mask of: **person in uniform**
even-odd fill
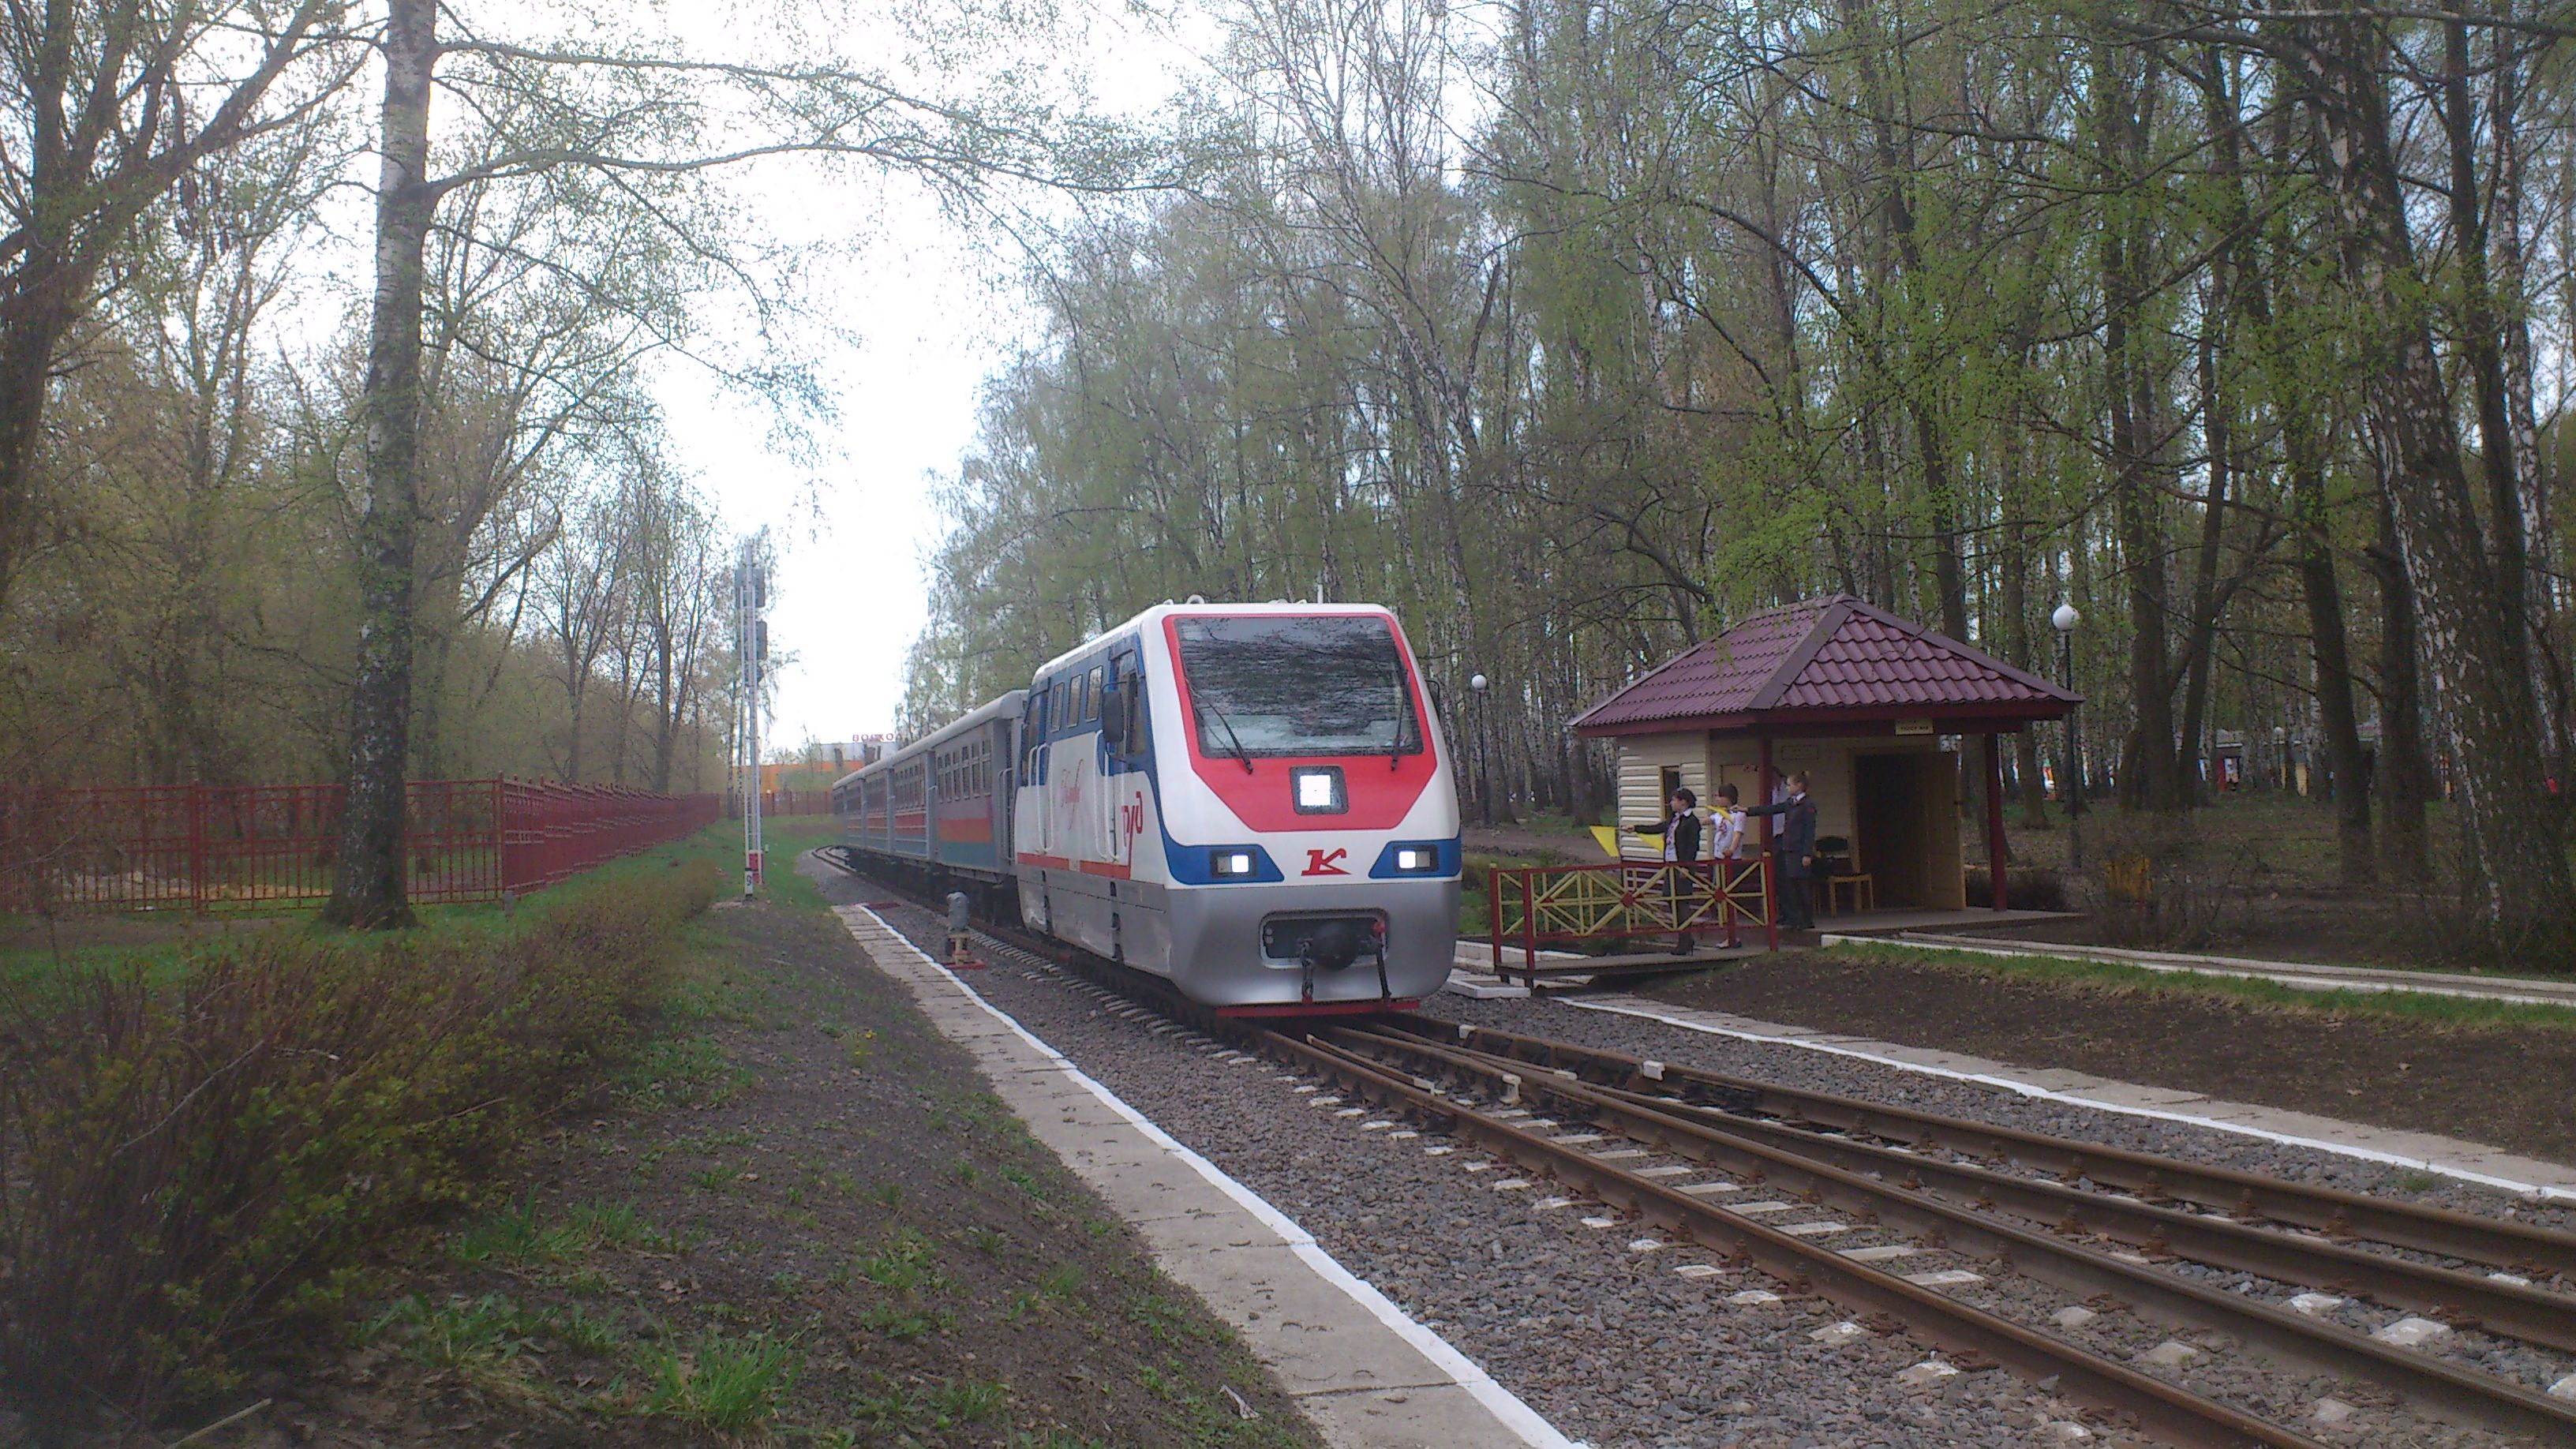
[[[1696,806],[1695,793],[1687,788],[1676,788],[1668,802],[1670,812],[1666,818],[1655,823],[1630,827],[1637,834],[1662,837],[1664,862],[1685,867],[1699,859],[1703,828]],[[1676,954],[1691,954],[1696,946],[1690,926],[1691,896],[1678,872],[1667,872],[1666,891],[1672,921],[1677,932]]]
[[[1773,839],[1773,855],[1783,928],[1794,930],[1813,930],[1812,885],[1817,812],[1808,795],[1808,778],[1802,771],[1787,777],[1788,795],[1780,801],[1744,810],[1745,816],[1782,816],[1782,822]]]

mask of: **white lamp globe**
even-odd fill
[[[1486,675],[1478,673],[1471,676],[1468,682],[1471,690],[1481,693],[1487,690],[1490,684]]]
[[[2070,604],[2062,604],[2052,613],[2051,620],[2054,627],[2061,633],[2071,633],[2081,621],[2081,614]]]

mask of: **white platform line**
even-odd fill
[[[1815,1040],[1729,1028],[1633,1006],[1567,997],[1557,999],[1569,1006],[1651,1020],[1680,1029],[1766,1044],[1790,1046],[1925,1075],[2004,1089],[2028,1098],[2124,1115],[2180,1123],[2365,1161],[2423,1171],[2531,1198],[2576,1201],[2576,1188],[2523,1182],[2443,1162],[2317,1139],[2176,1111],[2111,1102],[2058,1091],[2000,1075],[1958,1071]]]
[[[951,986],[1059,1068],[1070,1079],[1160,1147],[1181,1159],[1205,1180],[1275,1232],[1298,1258],[1427,1358],[1534,1449],[1588,1449],[1581,1441],[1571,1440],[1444,1338],[1416,1321],[1367,1282],[1348,1271],[1304,1229],[1256,1193],[1174,1138],[988,1000],[962,979],[912,943],[869,907],[851,906],[886,930],[894,941],[944,978]]]

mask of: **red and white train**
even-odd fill
[[[1012,906],[1030,929],[1172,981],[1191,998],[1239,1015],[1378,1010],[1414,1003],[1445,981],[1454,955],[1461,858],[1455,778],[1430,695],[1396,618],[1374,605],[1159,605],[1037,668],[1029,684],[836,783],[833,802],[851,864],[889,866],[936,884],[968,886]]]

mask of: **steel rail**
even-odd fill
[[[2057,1379],[2056,1393],[2129,1417],[2145,1428],[2193,1449],[2230,1449],[2258,1445],[2276,1449],[2322,1449],[2314,1441],[2226,1404],[2217,1402],[1720,1208],[1440,1095],[1432,1087],[1330,1043],[1269,1032],[1261,1045],[1274,1056],[1322,1074],[1383,1105],[1399,1108],[1524,1166],[1550,1175],[1741,1263],[1749,1263],[1801,1293],[1817,1293],[1858,1314],[1887,1314],[1921,1341],[1972,1366],[1991,1362],[2035,1381]]]
[[[2386,1386],[2422,1404],[2501,1432],[2541,1434],[2545,1443],[2576,1442],[2576,1405],[2327,1323],[2102,1254],[1906,1189],[1728,1133],[1702,1120],[1623,1098],[1556,1072],[1513,1073],[1490,1056],[1453,1050],[1417,1038],[1365,1034],[1365,1042],[1384,1043],[1519,1094],[1554,1098],[1583,1115],[1672,1155],[1723,1164],[1728,1171],[1776,1185],[1867,1222],[1892,1222],[1927,1242],[2005,1263],[2013,1270],[2082,1294],[2109,1292],[2147,1315],[2170,1323],[2218,1327],[2286,1362]]]
[[[1157,979],[1101,961],[1115,976],[1089,970],[1088,953],[986,927],[987,935],[1123,993],[1158,987],[1156,1006],[1204,1029],[1232,1035],[1291,1063],[1322,1071],[1365,1095],[1440,1122],[1454,1134],[1490,1147],[1742,1262],[1750,1262],[1801,1292],[1818,1292],[1858,1312],[1885,1312],[1927,1343],[1972,1363],[1981,1356],[2037,1380],[2056,1376],[2059,1392],[2123,1414],[2190,1447],[2264,1445],[2284,1449],[2324,1449],[2304,1436],[1809,1243],[1441,1097],[1426,1078],[1398,1079],[1365,1058],[1319,1040],[1300,1041],[1204,1013]],[[1404,1018],[1418,1028],[1481,1030],[1542,1048],[1563,1044],[1417,1017]],[[1584,1090],[1568,1072],[1564,1081],[1541,1079],[1534,1086],[1570,1098]],[[2517,1389],[2555,1419],[2576,1425],[2576,1415]],[[1640,1107],[1629,1109],[1689,1132],[1697,1124]],[[1973,1224],[1996,1236],[2021,1235],[2004,1224]],[[1793,1165],[1831,1174],[1838,1170],[1782,1154]]]
[[[1725,1112],[1724,1108],[1603,1085],[1598,1090],[1652,1110],[1688,1113],[1730,1133],[1865,1175],[1885,1177],[1999,1210],[2057,1232],[2091,1234],[2161,1254],[2286,1282],[2364,1296],[2399,1308],[2426,1313],[2457,1328],[2470,1327],[2576,1353],[2576,1298],[2342,1244],[2246,1225],[2241,1222],[1972,1166]],[[1498,1063],[1518,1065],[1517,1059],[1481,1054]]]
[[[1808,1090],[1484,1027],[1413,1014],[1385,1019],[1419,1036],[1462,1044],[1535,1064],[1615,1076],[1618,1085],[1713,1093],[1728,1107],[1906,1143],[2018,1163],[2069,1181],[2084,1177],[2153,1200],[2177,1200],[2225,1211],[2240,1219],[2261,1219],[2496,1267],[2533,1277],[2561,1275],[2576,1283],[2576,1234],[2454,1210],[2398,1202],[2334,1188],[2295,1183],[2233,1169]]]

